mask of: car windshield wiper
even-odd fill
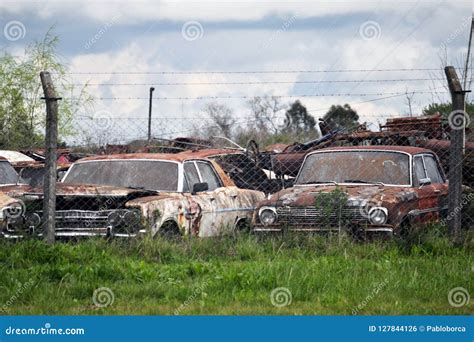
[[[309,182],[297,183],[300,185],[317,184],[323,184],[332,183],[336,185],[337,185],[339,184],[335,181],[307,181]]]
[[[376,182],[364,180],[356,179],[350,179],[343,181],[346,183],[358,183],[375,184],[384,185],[384,183],[382,182]]]
[[[140,190],[147,191],[151,192],[158,193],[159,191],[151,189],[148,189],[144,187],[131,186],[127,186],[126,188],[136,190]]]

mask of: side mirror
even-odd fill
[[[199,192],[203,192],[208,190],[209,188],[208,183],[204,182],[202,183],[196,183],[193,185],[192,194],[195,194]]]
[[[423,178],[419,180],[420,187],[431,184],[431,179],[429,178]]]

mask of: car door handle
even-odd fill
[[[434,193],[439,193],[442,191],[438,189],[436,189],[435,188]]]

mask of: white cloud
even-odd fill
[[[451,64],[465,49],[468,27],[458,28],[470,5],[468,2],[451,2],[440,8],[425,1],[396,3],[387,1],[285,2],[281,1],[249,2],[131,1],[83,2],[46,1],[42,2],[0,2],[0,10],[16,13],[24,22],[34,12],[47,23],[59,20],[58,28],[69,30],[68,19],[82,20],[82,24],[95,32],[117,15],[119,19],[92,48],[85,50],[82,46],[91,39],[90,33],[74,35],[74,41],[80,44],[70,58],[70,70],[96,72],[194,70],[299,70],[416,68],[435,67],[439,65],[439,45],[447,40]],[[140,100],[98,100],[95,110],[107,110],[115,117],[134,117],[140,120],[117,121],[120,131],[117,136],[137,137],[146,135],[149,84],[169,82],[231,82],[286,81],[291,83],[278,84],[156,86],[155,97],[237,96],[353,93],[388,93],[431,89],[432,81],[371,83],[323,83],[329,80],[341,80],[411,78],[431,78],[433,73],[362,72],[358,73],[269,74],[199,74],[177,75],[145,74],[112,74],[74,75],[76,82],[144,84],[139,86],[90,86],[89,90],[95,97],[134,98],[145,98]],[[387,116],[408,112],[404,96],[371,102],[365,102],[381,96],[349,95],[341,97],[305,97],[300,99],[315,116],[320,118],[332,104],[350,103],[359,113],[362,121],[376,121]],[[154,127],[156,134],[175,132],[185,135],[192,123],[206,124],[201,108],[208,100],[159,100],[154,102],[154,117],[159,118],[176,118],[166,122],[167,127]],[[151,22],[166,19],[178,23],[189,20],[200,20],[204,29],[203,37],[193,41],[183,39],[180,28],[164,30],[153,26],[145,30]],[[379,23],[381,31],[378,39],[366,40],[359,35],[360,25],[369,19]],[[258,21],[271,15],[282,16],[281,23],[272,30],[245,26],[250,21]],[[245,99],[224,99],[216,101],[230,106],[240,118],[249,115]],[[323,18],[329,15],[335,15],[331,21],[323,26],[296,27],[307,17]],[[423,106],[431,101],[431,94],[415,94],[414,113],[420,113]],[[227,29],[224,24],[231,20],[239,20],[240,29]],[[290,82],[310,80],[324,81],[320,84],[298,85]],[[360,18],[345,22],[343,14],[361,14]],[[286,26],[285,21],[295,13],[295,19]],[[284,103],[295,99],[283,98]],[[221,22],[222,27],[218,26],[212,22]]]
[[[221,1],[170,1],[136,0],[132,2],[128,0],[93,0],[79,1],[75,0],[33,1],[11,1],[7,0],[0,3],[0,9],[6,10],[12,13],[19,13],[31,11],[46,19],[53,19],[59,16],[67,16],[82,17],[103,22],[110,20],[111,14],[122,14],[124,23],[138,23],[150,20],[175,20],[179,21],[188,20],[218,21],[229,20],[259,20],[271,14],[284,15],[291,13],[297,13],[302,17],[321,17],[329,15],[341,15],[351,13],[359,13],[389,10],[392,14],[402,12],[420,1],[413,0],[401,2],[389,0],[378,1],[374,0],[366,1],[348,0],[324,1],[320,0],[300,1],[267,1],[241,0],[237,2],[229,0]],[[442,6],[465,8],[467,2],[458,0]],[[429,4],[429,1],[421,1],[421,4]]]

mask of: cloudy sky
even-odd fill
[[[364,122],[384,122],[386,117],[409,113],[405,91],[410,94],[414,116],[429,102],[449,99],[445,89],[441,65],[446,51],[448,63],[459,67],[466,56],[472,10],[471,1],[293,1],[77,1],[4,1],[0,2],[0,23],[3,28],[0,44],[6,51],[19,55],[26,45],[42,38],[48,29],[54,25],[54,33],[60,36],[59,50],[76,84],[91,83],[88,91],[96,97],[95,113],[110,113],[116,126],[129,138],[145,136],[149,86],[155,86],[154,117],[169,118],[167,128],[153,126],[155,135],[167,133],[185,136],[190,122],[207,122],[202,106],[213,100],[231,107],[244,124],[250,114],[245,98],[260,95],[282,96],[280,101],[287,103],[299,98],[315,117],[321,117],[332,104],[348,103],[357,109]],[[391,71],[386,69],[417,69]]]

